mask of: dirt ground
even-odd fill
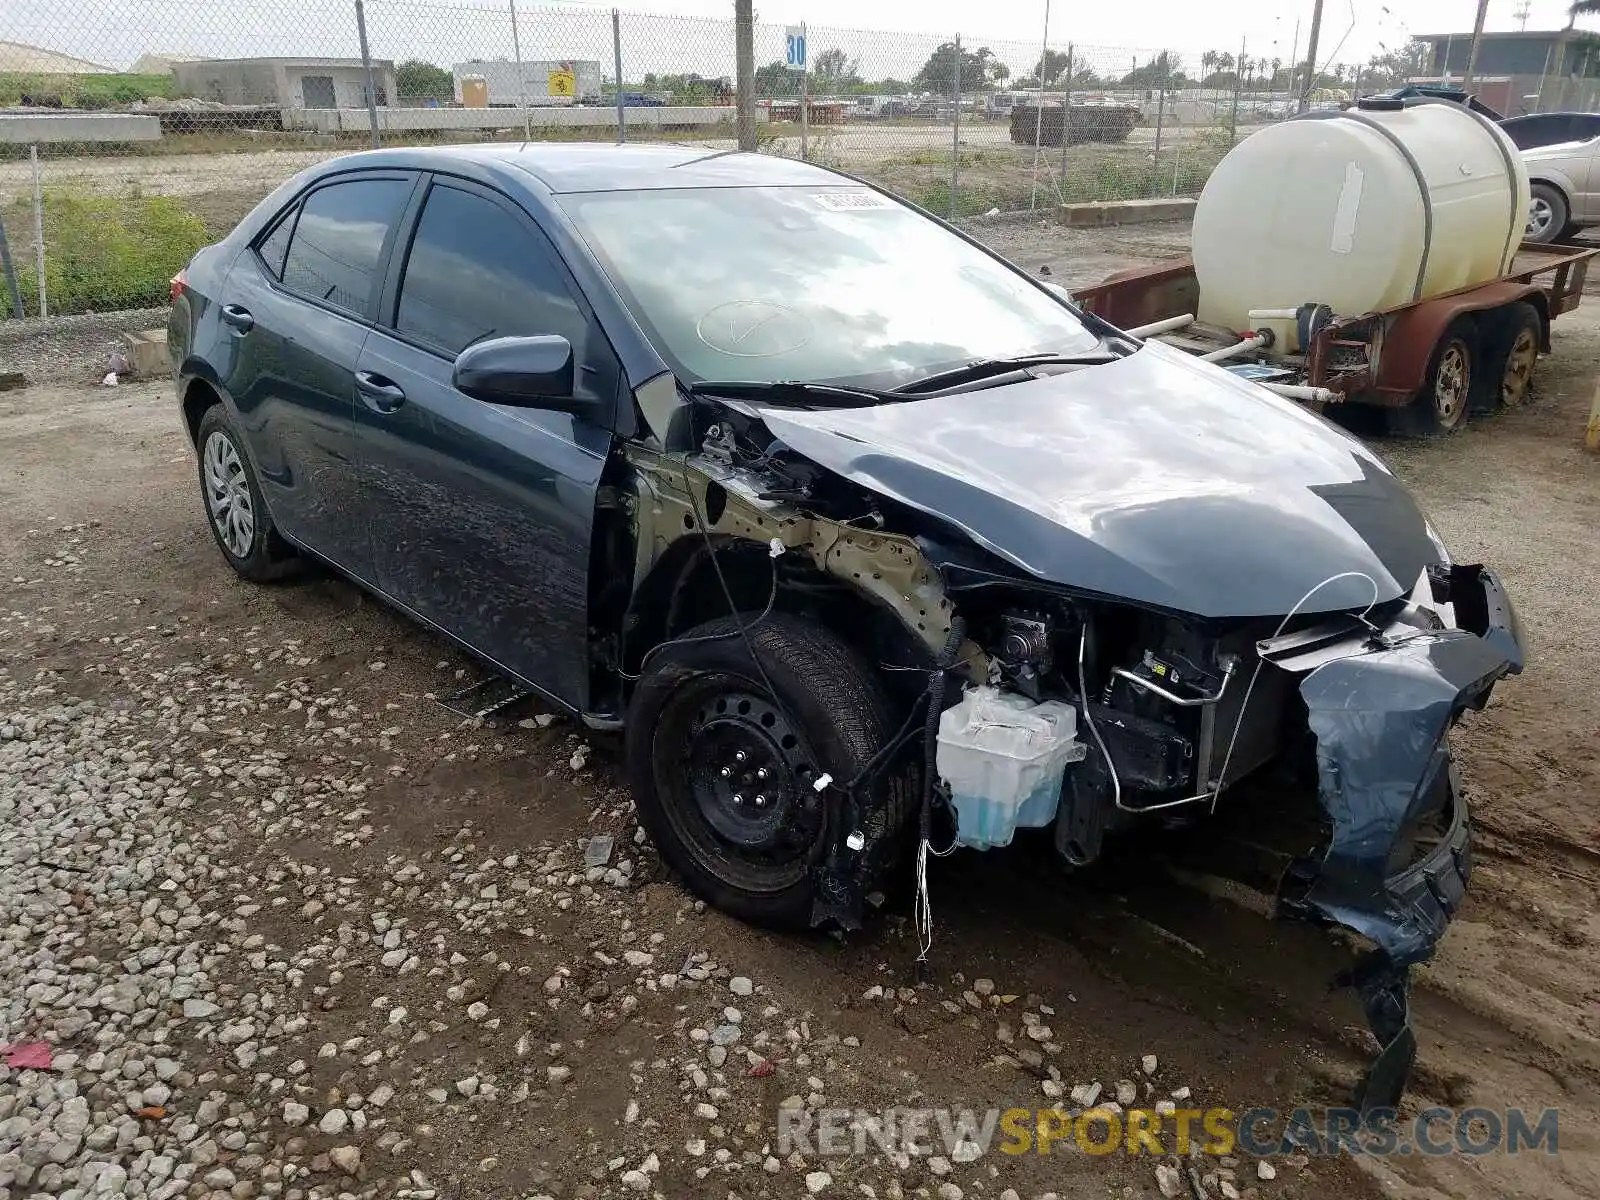
[[[694,905],[635,836],[611,743],[526,711],[481,726],[462,722],[431,699],[474,675],[462,656],[339,579],[263,587],[240,583],[218,557],[202,515],[193,459],[165,382],[94,388],[90,361],[0,398],[0,726],[72,697],[120,714],[147,754],[195,769],[194,803],[180,815],[228,883],[211,889],[219,939],[242,947],[216,964],[224,997],[261,988],[250,954],[286,958],[338,940],[339,970],[277,985],[305,1020],[284,1034],[279,1058],[317,1063],[288,1079],[317,1109],[354,1087],[351,1043],[396,1008],[429,1017],[424,1040],[396,1043],[383,1066],[395,1088],[357,1173],[362,1194],[480,1196],[804,1196],[819,1165],[767,1157],[779,1103],[1035,1107],[1079,1083],[1142,1079],[1141,1056],[1158,1057],[1146,1098],[1189,1087],[1194,1108],[1339,1104],[1371,1047],[1354,1003],[1325,989],[1333,958],[1320,937],[1187,887],[1137,859],[1066,879],[1033,844],[935,864],[933,975],[919,987],[904,897],[865,931],[845,938],[768,936]],[[1531,664],[1455,736],[1478,832],[1473,891],[1414,993],[1421,1056],[1405,1112],[1441,1105],[1560,1109],[1560,1153],[1283,1162],[1269,1181],[1248,1161],[1223,1163],[1245,1195],[1560,1200],[1600,1196],[1600,849],[1600,713],[1594,612],[1600,599],[1600,463],[1580,447],[1600,358],[1600,302],[1561,320],[1530,403],[1435,444],[1380,444],[1459,558],[1501,569],[1533,646]],[[1155,1197],[1154,1162],[1060,1149],[1050,1156],[989,1154],[973,1162],[829,1159],[823,1195]],[[1023,265],[1073,285],[1137,260],[1183,252],[1186,230],[1154,226],[1122,233],[1004,225],[984,235]],[[187,1027],[169,1039],[250,1128],[282,1105],[269,1075],[234,1069],[215,1033]],[[327,1167],[328,1135],[275,1127],[256,1136],[267,1158],[305,1167],[288,1197],[359,1190]],[[390,970],[379,946],[344,934],[379,914],[417,933],[433,970]],[[741,1007],[746,1056],[707,1066],[706,1037],[725,1004]],[[584,840],[608,832],[632,869],[610,884],[582,869]],[[1011,1043],[1024,1010],[1051,1027],[1031,1059]],[[515,901],[475,902],[493,881],[503,898],[522,872],[534,876]],[[296,807],[300,788],[332,799]],[[485,997],[492,1018],[463,1010]]]

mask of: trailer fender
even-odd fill
[[[1548,352],[1550,317],[1548,299],[1543,289],[1535,284],[1503,279],[1464,292],[1406,306],[1384,321],[1380,354],[1375,369],[1376,390],[1383,404],[1396,405],[1407,404],[1425,384],[1426,371],[1437,343],[1448,326],[1459,316],[1486,313],[1523,300],[1533,305],[1541,316],[1541,347]]]
[[[1098,284],[1072,289],[1072,298],[1086,310],[1122,329],[1133,328],[1175,315],[1196,312],[1199,299],[1199,288],[1191,260],[1186,259],[1172,264],[1128,268],[1112,273]]]

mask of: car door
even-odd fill
[[[383,265],[418,177],[415,173],[376,172],[338,178],[299,197],[234,264],[223,286],[221,315],[232,350],[221,375],[239,413],[269,511],[281,532],[360,578],[370,580],[372,563],[361,505],[364,497],[354,455],[355,370],[375,313],[383,281]]]
[[[499,336],[561,334],[573,344],[578,392],[613,400],[622,381],[619,364],[553,247],[526,212],[498,193],[463,181],[434,176],[419,210],[403,259],[391,267],[384,320],[363,347],[357,371],[357,439],[378,585],[389,595],[519,677],[562,701],[584,708],[588,694],[588,609],[590,538],[601,474],[613,431],[560,412],[492,404],[466,396],[451,385],[454,357],[472,343]]]
[[[1588,225],[1600,220],[1600,139],[1578,122],[1574,121],[1569,126],[1568,136],[1575,144],[1563,164],[1576,189],[1572,204],[1571,219],[1575,223]]]

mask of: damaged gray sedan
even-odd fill
[[[1394,1103],[1416,1050],[1407,1015],[1407,970],[1430,955],[1463,897],[1471,867],[1468,816],[1450,760],[1449,730],[1523,662],[1522,634],[1492,572],[1453,563],[1414,502],[1375,456],[1347,434],[1242,379],[1102,323],[957,231],[856,180],[783,159],[662,146],[525,145],[382,151],[324,162],[290,181],[176,279],[169,339],[209,520],[223,557],[247,579],[279,577],[306,556],[322,560],[473,652],[502,678],[626,739],[626,767],[642,824],[693,891],[744,919],[786,926],[857,925],[898,862],[958,845],[987,850],[1041,828],[1070,867],[1091,865],[1109,842],[1212,816],[1249,787],[1270,794],[1290,851],[1277,910],[1357,938],[1366,951],[1350,974],[1382,1049],[1360,1100]]]

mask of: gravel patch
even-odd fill
[[[73,381],[96,384],[112,366],[111,358],[123,350],[121,333],[166,328],[168,309],[160,308],[84,314],[37,319],[0,321],[0,362],[6,371],[19,370],[31,381]]]

